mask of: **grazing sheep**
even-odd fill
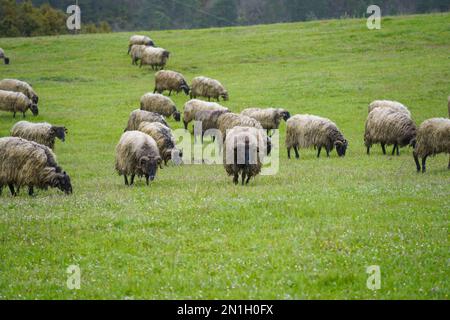
[[[48,147],[53,150],[55,146],[55,139],[57,138],[64,142],[67,131],[66,127],[59,127],[53,126],[48,123],[32,123],[25,121],[21,121],[14,125],[11,131],[11,136],[21,138],[41,144]]]
[[[0,90],[18,92],[22,93],[30,99],[34,104],[38,104],[39,100],[38,96],[32,87],[32,86],[27,83],[26,82],[14,79],[5,79],[0,81]]]
[[[418,129],[417,137],[413,143],[414,146],[415,144],[414,157],[418,172],[422,171],[424,174],[426,171],[426,161],[429,156],[433,156],[442,153],[450,153],[450,119],[440,118],[433,118],[425,121]],[[419,162],[420,157],[422,160],[422,168]],[[449,162],[448,169],[450,169],[450,160]]]
[[[262,166],[262,161],[268,147],[265,140],[266,136],[261,132],[262,130],[250,127],[235,127],[231,130],[230,130],[225,141],[224,151],[224,166],[226,171],[229,176],[233,176],[233,181],[237,186],[241,175],[242,181],[242,185],[249,183],[250,179],[255,177],[261,172]]]
[[[130,54],[132,58],[132,65],[136,65],[137,67],[138,63],[137,62],[141,60],[145,49],[148,46],[142,45],[133,45],[131,49]]]
[[[278,130],[282,120],[287,121],[291,116],[287,110],[278,108],[279,109],[271,108],[267,109],[253,108],[242,110],[241,114],[247,116],[256,120],[261,124],[263,128],[267,130],[268,136],[271,130]]]
[[[213,129],[219,129],[218,120],[223,114],[229,113],[229,109],[223,109],[215,110],[217,109],[214,109],[210,110],[202,110],[196,113],[194,119],[197,122],[201,122],[202,124],[202,138],[206,132],[207,131]],[[196,132],[193,133],[196,134]],[[215,136],[214,139],[215,141]]]
[[[154,47],[155,45],[154,43],[149,37],[140,35],[135,35],[131,37],[129,41],[128,53],[129,55],[131,50],[133,46],[134,45],[139,45],[150,46]]]
[[[137,131],[130,131],[123,134],[116,148],[116,163],[115,167],[119,175],[124,176],[125,184],[128,185],[133,185],[136,175],[139,177],[145,176],[147,185],[156,178],[158,168],[162,163],[158,147],[154,139],[145,133]],[[129,184],[128,177],[131,174],[131,181]]]
[[[140,131],[150,136],[155,140],[159,150],[161,156],[164,161],[166,166],[169,160],[175,160],[176,165],[177,163],[178,165],[182,158],[182,152],[176,148],[175,138],[172,133],[171,129],[159,123],[142,122],[139,127],[139,131]]]
[[[15,118],[17,112],[21,112],[25,119],[25,114],[28,109],[30,109],[35,117],[39,114],[38,106],[22,93],[9,91],[0,90],[0,111],[13,112],[13,117]]]
[[[365,144],[367,148],[367,154],[370,155],[370,150],[373,144],[380,143],[384,154],[386,155],[386,145],[394,145],[392,155],[394,155],[397,150],[397,156],[400,155],[399,148],[407,146],[416,138],[417,128],[414,122],[407,114],[387,108],[375,108],[369,115],[366,123],[365,136]]]
[[[345,157],[348,146],[348,142],[340,131],[335,123],[328,119],[311,115],[297,115],[287,120],[286,146],[288,150],[288,158],[291,159],[291,149],[294,148],[297,160],[300,158],[299,152],[299,148],[306,148],[315,147],[318,151],[318,159],[320,156],[322,148],[325,148],[328,157],[330,157],[330,153],[335,147],[339,157]]]
[[[160,114],[166,117],[173,117],[175,121],[180,122],[181,120],[181,114],[177,109],[175,103],[169,98],[160,94],[156,94],[148,93],[143,96],[142,97],[140,102],[141,106],[141,110],[143,110]]]
[[[156,113],[140,110],[134,110],[130,115],[128,123],[125,132],[128,131],[133,131],[138,130],[139,126],[142,122],[157,122],[162,124],[170,128],[164,117],[161,115]]]
[[[190,122],[194,121],[197,113],[201,111],[208,110],[222,110],[226,112],[230,110],[216,103],[207,102],[200,100],[194,99],[187,102],[184,107],[184,124],[186,131],[188,128],[188,126]]]
[[[10,63],[10,59],[7,57],[6,56],[4,51],[1,47],[0,50],[0,60],[4,60],[4,64],[7,65]]]
[[[179,92],[184,91],[186,95],[189,95],[190,89],[184,77],[181,73],[165,70],[167,71],[160,71],[156,73],[155,78],[155,86],[154,93],[162,94],[164,91],[169,90],[169,97],[172,93],[173,90],[178,94]]]
[[[395,101],[383,100],[376,100],[369,105],[368,111],[369,115],[374,109],[379,108],[387,108],[391,109],[395,111],[404,113],[411,117],[411,113],[407,107],[400,103]]]
[[[14,191],[14,187],[20,188],[26,186],[28,187],[30,196],[34,195],[34,188],[44,189],[53,188],[57,188],[68,194],[72,193],[72,187],[70,177],[57,165],[54,153],[48,148],[37,143],[14,137],[0,138],[0,193],[3,186],[9,186],[12,195],[16,196],[18,192]]]
[[[247,116],[231,113],[225,113],[219,117],[218,122],[218,127],[222,134],[223,139],[226,140],[227,132],[235,127],[252,127],[258,129],[263,129],[260,123],[256,120]]]
[[[153,71],[154,70],[163,70],[166,65],[170,55],[170,52],[162,48],[147,47],[143,52],[142,57],[140,61],[140,68],[144,65],[150,65]]]
[[[225,102],[229,100],[229,96],[227,91],[224,87],[219,81],[212,79],[204,77],[195,77],[192,82],[190,97],[195,99],[198,97],[206,97],[210,102],[211,98],[215,99],[219,102],[221,96]]]

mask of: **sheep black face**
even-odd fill
[[[35,117],[36,116],[39,114],[38,106],[37,105],[33,103],[30,107],[30,109]]]
[[[188,85],[184,84],[181,86],[182,91],[183,90],[186,95],[189,95],[190,91],[190,89]]]
[[[65,127],[52,127],[51,130],[51,134],[59,139],[63,142],[65,142],[65,138],[68,131],[67,130]]]
[[[73,193],[73,191],[70,178],[65,171],[56,175],[55,179],[54,179],[52,187],[57,188],[62,191],[66,194],[68,195]]]
[[[222,93],[221,96],[222,97],[224,101],[228,101],[229,99],[229,97],[228,92],[224,92],[226,93]]]
[[[39,101],[39,97],[35,95],[32,97],[32,102],[37,105]]]
[[[151,41],[147,43],[147,46],[154,47],[155,47],[155,43],[152,41]]]
[[[346,140],[342,141],[336,141],[335,144],[336,150],[338,154],[339,157],[345,157],[348,146],[348,141]]]
[[[291,118],[291,114],[287,111],[286,111],[282,112],[282,113],[284,121],[287,121]]]
[[[9,65],[10,63],[10,59],[6,57],[5,56],[4,61],[5,65]]]
[[[151,182],[155,180],[158,168],[162,166],[162,159],[159,157],[155,159],[151,159],[148,157],[142,157],[140,160],[140,168],[144,174],[146,178],[146,182],[148,186],[150,182]]]
[[[178,111],[176,111],[173,115],[173,117],[176,122],[180,122],[181,120],[181,113]]]

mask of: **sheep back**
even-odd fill
[[[210,99],[212,98],[218,100],[221,96],[224,100],[228,100],[228,93],[224,86],[220,82],[216,80],[205,77],[197,77],[193,79],[191,86],[191,98],[201,97],[205,97]]]
[[[217,103],[201,101],[201,100],[194,99],[187,102],[184,107],[184,121],[186,125],[195,120],[196,114],[201,111],[208,110],[219,110],[228,111],[230,110],[226,108]]]
[[[16,137],[22,138],[31,141],[33,141],[39,144],[49,147],[50,149],[54,149],[55,140],[55,136],[51,134],[52,125],[48,123],[32,123],[25,121],[20,121],[14,125],[11,131],[11,136]]]
[[[395,111],[404,113],[411,117],[411,113],[408,108],[399,102],[395,101],[383,100],[376,100],[369,105],[368,111],[369,115],[374,109],[379,108],[386,108],[391,109]]]
[[[141,110],[143,110],[160,114],[166,117],[172,116],[177,110],[175,103],[169,98],[160,94],[156,94],[148,93],[143,96],[142,97],[140,102],[141,106]]]
[[[162,48],[148,47],[146,47],[143,52],[141,60],[141,66],[144,65],[149,65],[153,68],[155,67],[159,67],[164,68],[167,63],[167,61],[169,58],[170,53],[166,50]]]
[[[254,119],[244,115],[240,115],[232,113],[225,113],[219,117],[218,122],[218,127],[221,132],[224,139],[226,138],[227,132],[235,127],[252,127],[258,129],[263,129],[262,125],[258,121]]]
[[[125,128],[125,131],[131,131],[138,130],[139,126],[142,122],[157,122],[162,124],[170,128],[170,127],[163,116],[159,114],[142,110],[134,110],[130,115],[126,130]]]
[[[281,121],[285,118],[287,114],[290,114],[286,110],[278,108],[270,108],[266,109],[256,108],[249,108],[242,111],[241,114],[247,116],[256,120],[261,124],[264,129],[269,130],[275,130],[279,129]]]

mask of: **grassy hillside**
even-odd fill
[[[32,120],[67,125],[70,133],[65,144],[58,143],[56,151],[60,163],[72,177],[75,195],[67,197],[55,191],[41,192],[32,200],[24,194],[13,200],[6,191],[0,199],[0,298],[67,298],[71,299],[112,298],[116,299],[207,298],[301,299],[324,298],[374,299],[417,298],[447,299],[449,294],[448,247],[448,226],[450,207],[450,173],[447,169],[448,156],[441,155],[429,160],[429,171],[426,175],[416,174],[410,148],[403,149],[399,158],[382,155],[376,146],[371,157],[365,155],[363,136],[368,103],[375,99],[396,99],[409,106],[418,124],[429,117],[447,117],[447,97],[450,93],[450,14],[384,18],[382,31],[368,31],[364,19],[187,31],[149,32],[155,42],[173,52],[167,69],[180,71],[190,80],[199,74],[220,79],[228,88],[231,100],[224,104],[237,112],[248,106],[282,106],[294,113],[310,113],[334,119],[351,143],[346,158],[316,159],[314,150],[304,150],[300,161],[288,161],[285,149],[281,149],[281,169],[277,176],[259,177],[246,188],[234,186],[221,166],[172,166],[160,171],[155,183],[148,187],[142,182],[128,189],[114,171],[114,148],[122,133],[130,112],[138,107],[140,95],[153,89],[153,72],[132,67],[126,54],[128,34],[49,37],[26,39],[0,39],[0,44],[10,55],[13,64],[0,67],[0,78],[20,78],[33,84],[40,95],[40,115]],[[379,264],[382,274],[382,289],[376,292],[368,291],[366,267]],[[82,271],[81,291],[70,291],[66,287],[68,265],[79,265]],[[15,121],[9,113],[0,113],[0,136],[6,136]],[[173,99],[181,109],[188,97],[180,95]],[[283,146],[285,127],[283,123],[281,142]],[[182,126],[172,122],[174,129]]]

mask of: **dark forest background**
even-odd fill
[[[303,21],[329,18],[362,17],[366,16],[367,7],[372,4],[377,4],[383,9],[383,15],[392,15],[450,11],[450,0],[78,0],[82,11],[82,20],[85,32],[98,32],[167,29],[183,29],[256,24]],[[42,34],[53,34],[66,33],[65,24],[65,12],[68,5],[75,4],[76,0],[34,0],[30,1],[0,0],[0,36],[28,36]]]

